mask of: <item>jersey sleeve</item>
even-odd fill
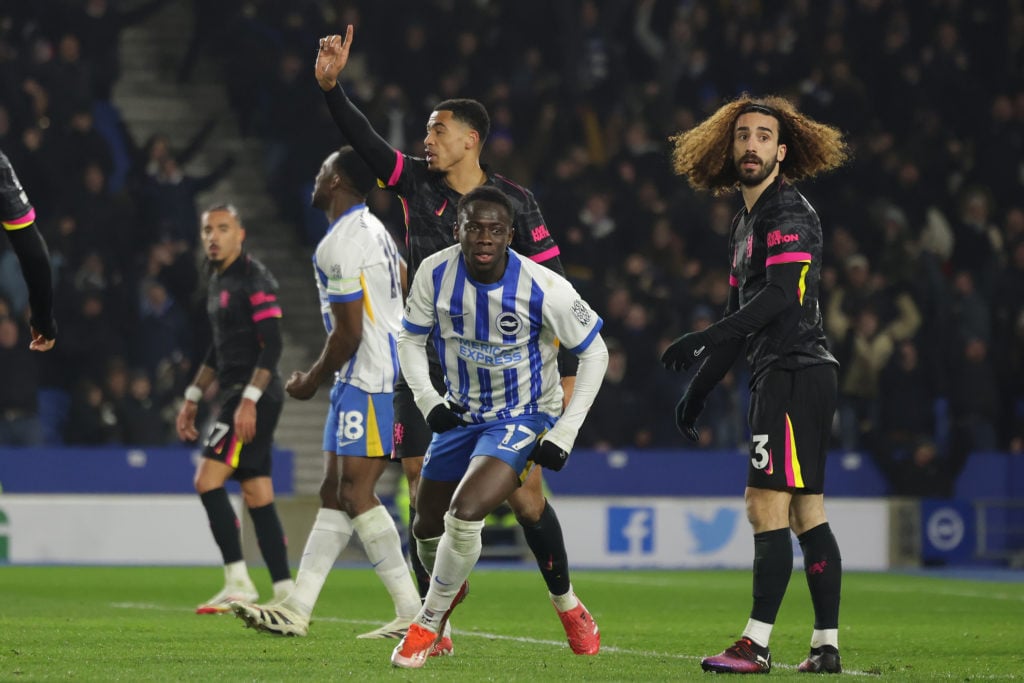
[[[543,310],[544,323],[549,326],[564,348],[577,355],[586,350],[598,334],[603,324],[601,317],[579,295],[568,281],[560,277],[551,277],[551,287],[546,289]]]
[[[444,271],[445,262],[438,263],[432,259],[428,259],[415,274],[406,303],[402,323],[404,329],[413,334],[425,335],[430,332],[436,322],[435,293],[435,280],[439,280]]]
[[[780,205],[773,215],[764,217],[763,222],[767,227],[765,236],[766,250],[766,268],[789,263],[808,263],[812,261],[812,254],[820,250],[820,238],[816,229],[812,214],[803,204],[795,205]]]
[[[516,214],[513,224],[514,231],[512,245],[513,249],[535,262],[544,263],[559,256],[560,251],[547,226],[538,204],[530,191],[509,181],[501,176],[496,176],[496,181],[503,184],[507,194],[516,198]]]
[[[252,313],[252,319],[255,324],[270,318],[281,318],[283,313],[278,300],[278,283],[271,273],[264,267],[254,267],[251,272],[248,295]]]
[[[328,301],[332,303],[344,303],[363,298],[362,273],[365,266],[365,252],[361,245],[349,245],[345,248],[336,240],[317,252],[317,267],[326,292]]]

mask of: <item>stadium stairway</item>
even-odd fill
[[[242,139],[226,96],[219,66],[201,58],[189,83],[177,84],[175,75],[192,29],[190,3],[174,0],[144,22],[124,30],[121,40],[122,75],[114,91],[113,102],[139,145],[157,131],[168,135],[175,147],[182,148],[211,116],[217,120],[216,128],[199,154],[182,170],[191,175],[204,175],[229,154],[238,160],[228,176],[210,191],[199,197],[199,208],[214,202],[226,201],[238,206],[247,229],[247,248],[270,268],[280,282],[283,319],[284,352],[279,367],[285,380],[294,369],[306,369],[319,353],[324,335],[310,262],[310,250],[299,242],[297,228],[281,220],[265,189],[263,145],[255,139]],[[295,493],[305,495],[316,495],[322,473],[322,427],[330,393],[324,387],[311,402],[287,400],[276,434],[277,445],[295,451]]]

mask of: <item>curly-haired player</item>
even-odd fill
[[[823,500],[825,460],[837,395],[837,361],[828,350],[818,302],[822,252],[822,228],[814,208],[791,183],[839,167],[849,156],[840,131],[804,116],[782,97],[753,98],[745,95],[725,105],[693,129],[672,137],[674,169],[696,189],[722,195],[739,187],[745,205],[733,220],[730,245],[731,293],[724,317],[704,330],[681,335],[663,352],[662,363],[674,371],[701,364],[676,407],[676,425],[687,438],[697,441],[695,423],[711,390],[729,369],[745,345],[751,371],[750,456],[745,503],[754,534],[753,607],[741,638],[720,654],[701,660],[705,672],[761,673],[770,671],[769,638],[793,569],[791,530],[799,540],[815,615],[810,654],[799,666],[799,671],[836,673],[842,670],[837,643],[842,563],[838,545],[827,521]]]

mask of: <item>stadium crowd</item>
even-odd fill
[[[959,0],[847,0],[769,3],[702,0],[554,0],[550,3],[443,0],[396,0],[386,3],[249,0],[195,1],[196,25],[177,76],[186,82],[200,59],[219,65],[240,133],[264,146],[268,189],[300,239],[312,246],[324,230],[323,217],[309,210],[310,178],[325,153],[325,139],[342,145],[311,73],[318,37],[353,23],[359,35],[344,87],[397,149],[420,153],[424,119],[436,101],[458,96],[480,99],[493,118],[483,160],[535,192],[572,283],[603,317],[611,357],[605,384],[577,443],[595,448],[682,447],[671,414],[687,379],[664,371],[656,360],[671,338],[717,319],[728,295],[728,239],[737,197],[699,197],[670,172],[667,140],[742,91],[788,95],[805,113],[843,129],[854,151],[853,164],[801,188],[820,214],[827,246],[821,305],[832,350],[840,361],[840,408],[834,431],[835,448],[871,452],[899,492],[943,495],[971,451],[1003,450],[1024,455],[1024,12],[1022,2],[972,3]],[[25,326],[11,332],[1,311],[6,305],[20,324],[26,301],[11,253],[0,244],[0,375],[19,379],[0,384],[1,433],[6,443],[131,444],[174,442],[171,421],[204,329],[196,304],[196,195],[230,172],[231,158],[202,178],[183,171],[210,127],[183,141],[160,136],[138,145],[125,126],[109,126],[119,30],[160,10],[166,1],[49,0],[0,4],[0,141],[30,194],[56,266],[60,336],[55,352],[28,359]],[[741,362],[711,397],[700,423],[702,448],[745,448],[746,369]],[[401,243],[404,219],[399,201],[375,191],[370,204]],[[115,163],[116,150],[127,148],[128,163]]]

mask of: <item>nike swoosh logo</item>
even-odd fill
[[[385,560],[383,559],[377,562],[373,563],[372,562],[372,567],[376,568],[379,565]]]
[[[693,355],[694,357],[698,357],[703,353],[706,348],[706,345],[698,348],[693,351]]]
[[[349,440],[347,441],[341,441],[337,443],[337,448],[341,448],[357,443],[357,440]]]
[[[439,584],[443,586],[449,586],[453,584],[446,582],[442,581],[439,577],[434,577],[434,580]]]

